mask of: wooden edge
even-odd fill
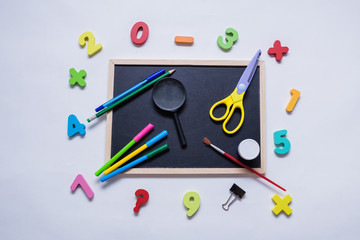
[[[265,115],[266,117],[265,110],[266,110],[265,103],[265,65],[264,61],[259,61],[260,73],[260,134],[261,148],[260,152],[261,164],[261,173],[266,173],[266,120]]]
[[[199,65],[214,66],[247,66],[251,61],[231,60],[158,60],[136,59],[110,59],[109,66],[109,80],[108,99],[113,98],[114,82],[114,73],[116,65],[182,65],[195,66]],[[223,175],[238,174],[251,174],[249,171],[243,168],[134,168],[124,173],[125,175],[140,174],[147,174],[154,175],[159,174],[163,175],[178,174],[199,174],[203,175],[210,174]],[[265,162],[266,154],[266,143],[265,139],[266,135],[265,106],[265,66],[264,61],[259,61],[258,65],[260,68],[260,125],[261,157],[261,168],[252,168],[262,174],[266,174],[266,160]],[[111,158],[111,142],[112,120],[112,111],[107,114],[106,147],[105,163]]]
[[[106,138],[105,157],[105,162],[109,161],[111,157],[111,149],[112,129],[112,122],[113,112],[111,111],[107,113],[106,120]],[[108,99],[112,99],[113,98],[114,84],[114,78],[115,64],[111,59],[109,62],[109,68],[108,87]]]
[[[244,66],[248,65],[251,61],[229,60],[164,60],[157,60],[135,59],[111,59],[110,61],[114,63],[114,65],[191,65],[189,66],[193,65],[220,66]],[[261,61],[260,60],[259,65]]]
[[[254,174],[243,168],[133,168],[122,174],[128,175],[137,174],[147,174],[151,175],[156,174],[162,174],[160,175],[167,174],[199,174],[203,175],[208,174],[220,174],[218,175],[225,174]],[[265,174],[264,170],[261,168],[252,168],[261,174]]]

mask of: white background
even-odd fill
[[[0,2],[0,22],[1,116],[0,239],[250,239],[356,239],[359,234],[360,202],[359,122],[360,50],[360,3],[356,1],[204,1],[185,0],[168,2],[164,1],[4,1]],[[276,216],[271,211],[274,205],[271,199],[273,194],[285,194],[261,179],[252,176],[230,177],[124,177],[105,188],[93,174],[104,163],[106,118],[87,125],[85,137],[76,136],[70,140],[67,136],[67,116],[74,113],[82,123],[107,96],[108,62],[110,58],[129,59],[177,59],[250,60],[258,48],[263,51],[261,59],[265,61],[266,103],[267,176],[287,189],[293,200],[290,206],[294,210],[290,217],[283,214]],[[286,158],[274,155],[273,131],[287,128],[292,147]],[[97,43],[103,44],[103,49],[91,59],[79,45],[78,38],[85,31],[93,31]],[[145,21],[150,29],[149,39],[142,47],[135,47],[130,40],[130,28],[138,21]],[[192,219],[188,219],[182,201],[183,194],[191,190],[197,191],[201,197],[201,207]],[[239,31],[239,39],[229,52],[224,52],[216,45],[216,40],[229,26]],[[95,193],[94,199],[89,201],[81,189],[71,193],[70,186],[75,176],[81,172]],[[229,189],[234,182],[246,190],[245,197],[231,206],[226,213],[221,207],[229,195]],[[86,69],[86,88],[69,87],[69,68]],[[266,53],[277,38],[290,49],[280,64]],[[134,194],[138,188],[148,189],[151,198],[136,217],[132,211],[136,200]],[[299,89],[301,96],[292,114],[287,114],[285,110],[292,88]],[[196,42],[190,47],[176,46],[173,38],[177,35],[193,36]]]

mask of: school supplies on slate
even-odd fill
[[[172,147],[170,151],[154,161],[146,161],[125,174],[129,175],[144,174],[167,175],[171,174],[175,175],[194,174],[217,175],[249,174],[249,171],[228,160],[224,160],[215,155],[205,161],[200,156],[213,153],[206,148],[195,145],[189,146],[191,139],[200,139],[200,145],[204,134],[204,129],[216,128],[221,134],[216,134],[211,141],[219,143],[229,141],[229,135],[234,147],[227,152],[236,157],[236,146],[245,138],[251,138],[257,141],[260,147],[260,153],[258,157],[247,164],[263,175],[266,171],[266,153],[265,144],[266,131],[265,96],[265,76],[264,72],[265,64],[261,56],[252,81],[244,97],[245,120],[239,131],[231,136],[222,131],[222,122],[214,122],[209,115],[209,110],[212,104],[230,94],[251,60],[250,56],[248,61],[230,60],[173,60],[113,59],[109,61],[109,82],[108,91],[111,97],[116,96],[133,84],[129,82],[135,71],[139,77],[151,73],[163,68],[167,70],[177,68],[175,72],[170,77],[180,80],[185,88],[187,97],[184,105],[178,114],[188,145],[186,151],[182,148],[176,131],[172,113],[167,113],[157,108],[151,97],[154,85],[126,102],[107,114],[106,119],[107,130],[106,135],[106,151],[105,159],[109,160],[117,152],[130,141],[132,136],[124,137],[124,132],[138,133],[143,123],[161,123],[161,128],[157,128],[155,135],[165,128],[169,133],[169,139],[165,141]],[[227,129],[233,129],[232,120],[240,120],[240,112],[238,108],[227,125]],[[146,142],[148,137],[139,145],[135,145],[124,154],[119,160]],[[164,143],[162,142],[150,149],[154,149]],[[214,115],[221,114],[215,108]],[[138,156],[144,155],[148,150]],[[200,113],[205,109],[205,114]],[[254,48],[254,54],[258,50]]]
[[[153,89],[152,97],[154,102],[157,107],[164,111],[173,113],[174,118],[176,127],[180,141],[182,147],[185,147],[187,143],[178,117],[177,112],[182,106],[185,102],[186,98],[186,92],[184,87],[182,83],[176,79],[170,78],[165,78],[156,83]]]
[[[144,80],[127,90],[110,100],[101,105],[94,110],[97,112],[109,106],[127,95],[144,85],[154,79],[165,73],[165,69],[162,69],[158,71],[149,76]]]
[[[222,208],[226,211],[228,211],[230,206],[233,202],[239,198],[240,199],[244,196],[246,192],[237,185],[234,183],[230,189],[231,194],[226,203],[222,204]],[[234,198],[228,205],[228,203],[233,196]]]
[[[138,93],[151,86],[161,79],[172,74],[174,71],[175,73],[175,69],[169,70],[171,71],[166,72],[160,76],[153,80],[147,83],[141,87],[132,92],[126,96],[122,98],[116,102],[110,105],[104,109],[100,111],[94,115],[88,118],[87,121],[90,122],[106,113],[114,108],[120,104],[124,102],[130,98],[138,94]]]
[[[120,157],[130,148],[148,133],[148,132],[154,128],[154,127],[150,122],[146,127],[135,136],[129,143],[116,154],[105,164],[94,174],[97,176],[99,176],[103,171],[109,167]]]
[[[237,159],[232,156],[219,148],[212,144],[211,144],[210,140],[205,137],[204,137],[203,141],[206,145],[211,147],[221,154],[228,158],[229,159],[245,168],[251,172],[255,174],[276,186],[282,190],[285,191],[287,190],[283,188],[269,179],[259,173],[241,162]]]
[[[167,136],[168,134],[166,130],[164,130],[159,134],[154,137],[148,141],[143,145],[125,157],[104,171],[104,174],[106,174],[106,175],[112,172],[125,163],[140,153],[146,149],[150,147]]]
[[[223,130],[228,134],[232,134],[238,131],[243,123],[245,112],[244,113],[243,101],[244,95],[252,80],[256,70],[261,52],[259,49],[245,70],[237,84],[235,90],[229,96],[224,99],[217,102],[212,106],[209,113],[211,118],[216,121],[220,121],[224,120],[223,125]],[[241,111],[241,118],[239,124],[230,132],[226,127],[226,125],[232,116],[236,108],[239,108]],[[217,118],[213,114],[214,109],[220,105],[226,105],[226,110],[225,114],[221,117]]]
[[[142,162],[151,158],[169,149],[168,145],[166,143],[158,148],[135,160],[132,162],[124,166],[119,168],[112,172],[100,178],[100,181],[103,182],[125,171],[141,163]]]

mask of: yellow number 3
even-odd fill
[[[227,36],[226,35],[225,41],[226,39],[226,43],[223,42],[223,38],[222,36],[218,36],[217,41],[218,46],[222,49],[225,50],[229,50],[237,40],[238,38],[238,33],[235,29],[231,28],[227,28],[225,32]]]
[[[100,44],[95,45],[95,38],[93,34],[94,33],[88,32],[84,32],[79,38],[79,45],[80,43],[81,47],[85,47],[86,43],[87,40],[88,42],[88,50],[87,52],[89,56],[92,56],[98,52],[102,49],[102,45]]]

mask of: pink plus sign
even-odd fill
[[[289,50],[289,48],[287,47],[282,47],[281,44],[279,40],[276,40],[274,43],[273,47],[269,48],[268,50],[268,54],[271,55],[275,55],[275,59],[278,61],[281,61],[283,56],[283,54],[287,53]]]

